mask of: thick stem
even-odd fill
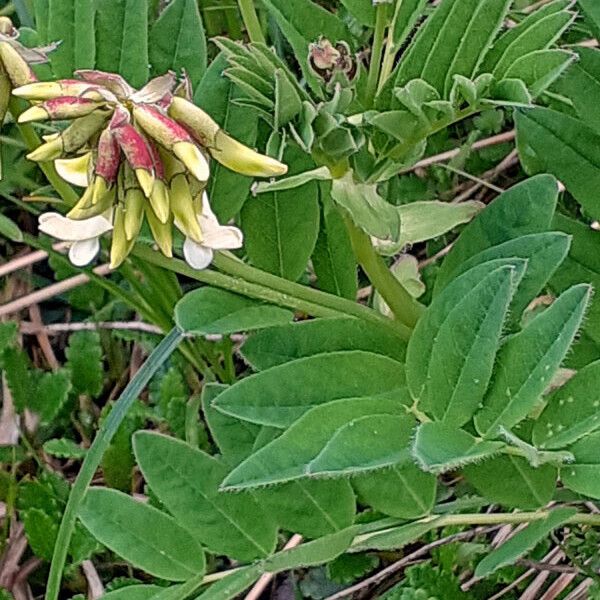
[[[56,539],[48,581],[45,600],[57,600],[60,590],[62,575],[75,525],[78,512],[87,490],[107,448],[131,406],[152,377],[176,348],[183,338],[183,333],[174,328],[160,343],[154,350],[127,386],[103,423],[86,455],[76,480],[71,490]]]
[[[375,250],[368,235],[356,226],[349,216],[345,219],[354,252],[358,261],[373,285],[388,305],[398,321],[408,327],[413,328],[423,312],[424,307],[414,299],[388,269],[383,259]]]
[[[78,201],[78,194],[74,191],[72,187],[59,176],[54,167],[52,162],[38,163],[42,171],[53,188],[70,207]],[[40,146],[41,141],[34,129],[29,123],[21,124],[17,124],[19,131],[28,149],[33,150]],[[18,103],[15,98],[11,98],[9,106],[9,110],[16,123],[21,111]]]
[[[242,18],[251,42],[266,43],[265,37],[264,37],[259,19],[254,4],[254,0],[238,0],[238,4]]]
[[[366,89],[366,96],[367,106],[371,107],[375,97],[380,74],[386,25],[387,25],[387,4],[378,4],[376,8],[376,19],[369,71]]]
[[[410,331],[399,323],[393,321],[360,304],[298,284],[283,279],[251,267],[240,261],[223,253],[219,253],[215,256],[214,265],[228,274],[207,270],[195,270],[179,259],[167,258],[148,247],[139,244],[133,249],[133,254],[151,263],[207,284],[303,312],[316,317],[337,317],[350,316],[377,323],[391,328],[403,339],[408,339]]]

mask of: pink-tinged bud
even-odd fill
[[[41,101],[67,96],[81,97],[96,101],[102,101],[104,98],[100,92],[100,86],[73,79],[65,79],[61,80],[48,82],[37,82],[28,84],[15,89],[12,93],[16,96],[30,100]]]
[[[157,178],[164,181],[166,176],[165,175],[165,168],[163,163],[158,149],[154,143],[149,140],[146,140],[147,145],[149,150],[152,157],[154,169],[154,173]]]
[[[18,87],[37,81],[37,78],[27,63],[11,43],[7,42],[0,42],[0,60],[13,86]]]
[[[131,124],[126,124],[112,130],[115,137],[129,164],[134,170],[144,193],[147,197],[151,195],[154,180],[153,169],[154,163],[149,149],[143,136]]]
[[[136,121],[142,129],[160,144],[170,151],[173,147],[176,142],[192,142],[191,136],[182,126],[172,119],[162,113],[154,107],[145,105],[136,105],[133,109],[133,114]]]
[[[75,70],[75,74],[83,80],[89,83],[95,84],[105,88],[117,96],[122,98],[126,98],[133,94],[135,91],[120,75],[96,70],[84,70]]]
[[[191,102],[181,97],[174,97],[169,107],[168,111],[170,116],[185,127],[203,146],[208,147],[214,146],[216,136],[221,127],[203,110]]]
[[[95,175],[102,177],[108,184],[114,184],[117,178],[120,161],[120,150],[118,142],[110,129],[106,127],[100,135],[98,143],[98,154],[95,167]]]
[[[101,106],[101,104],[89,99],[77,97],[58,97],[46,101],[30,108],[22,113],[18,120],[21,123],[50,119],[56,120],[63,119],[71,119],[86,116]]]

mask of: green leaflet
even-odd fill
[[[275,550],[277,527],[252,497],[246,494],[226,494],[218,490],[219,485],[228,472],[227,466],[221,461],[193,448],[184,442],[158,434],[147,432],[138,432],[134,437],[134,449],[137,461],[146,480],[157,497],[178,522],[201,543],[215,553],[246,561],[270,555]]]
[[[116,72],[123,76],[131,85],[137,88],[143,86],[147,81],[149,72],[148,65],[148,0],[99,0],[96,17],[96,68],[110,72]]]
[[[342,178],[335,179],[332,183],[331,194],[334,201],[349,214],[355,224],[368,234],[382,240],[393,242],[399,242],[401,234],[401,217],[398,208],[390,204],[379,195],[376,185],[355,182],[350,171]]]
[[[436,279],[435,290],[436,295],[459,272],[462,264],[471,257],[491,247],[521,236],[546,231],[550,226],[558,197],[558,188],[555,178],[547,175],[538,175],[516,185],[498,197],[465,228],[444,261]]]
[[[600,51],[589,48],[581,48],[577,50],[578,60],[561,79],[558,86],[560,91],[571,100],[579,118],[600,134]]]
[[[259,503],[281,528],[300,534],[307,538],[314,538],[336,532],[349,526],[353,523],[356,508],[354,494],[348,482],[343,480],[312,480],[305,479],[253,491],[254,496]],[[226,461],[233,467],[271,440],[264,437],[273,430],[267,427],[263,427],[222,414],[209,404],[226,386],[210,384],[203,389],[202,400],[204,413],[213,438],[216,442]]]
[[[204,592],[199,596],[194,600],[232,600],[237,597],[258,579],[262,573],[261,564],[255,564],[235,571],[226,577],[214,583]]]
[[[600,380],[600,360],[587,366],[581,370],[569,381],[550,396],[546,407],[535,423],[533,431],[533,444],[541,449],[548,450],[564,448],[600,428],[600,390],[598,384]]]
[[[81,331],[71,334],[66,352],[67,359],[66,366],[70,371],[74,389],[79,394],[85,394],[95,398],[102,390],[103,382],[102,351],[99,334],[94,331]]]
[[[485,577],[505,566],[512,565],[520,558],[529,552],[551,532],[555,529],[569,520],[577,511],[573,508],[559,508],[550,512],[546,518],[532,522],[523,530],[517,533],[499,547],[493,550],[478,563],[475,572],[475,577]]]
[[[477,265],[456,279],[433,301],[417,324],[408,345],[406,363],[407,383],[412,396],[416,400],[424,402],[426,410],[434,410],[430,403],[431,387],[428,379],[431,369],[434,350],[437,344],[436,339],[446,320],[452,315],[452,323],[458,323],[464,331],[464,340],[469,341],[477,331],[473,329],[471,323],[465,321],[463,312],[455,310],[457,305],[469,298],[469,302],[473,302],[479,293],[484,293],[488,282],[508,277],[510,272],[505,269],[515,269],[515,282],[521,277],[526,263],[521,259],[510,258],[496,260]],[[491,365],[481,366],[478,360],[471,359],[472,367],[481,367],[481,375],[464,383],[480,396],[485,390],[489,376],[485,374]],[[439,419],[443,416],[449,397],[438,397],[434,413]],[[480,313],[479,318],[482,327],[487,323],[491,333],[498,324],[494,324],[494,319],[499,315],[491,316],[489,323],[486,315]],[[478,399],[473,407],[458,412],[470,412],[479,404]],[[492,361],[496,349],[492,347],[492,356],[487,358],[487,362]],[[462,417],[458,413],[452,417],[460,421]],[[448,341],[441,350],[447,351]],[[438,379],[444,376],[440,369]],[[458,356],[459,362],[465,358]],[[493,303],[493,297],[487,301]],[[449,330],[445,327],[447,337]],[[438,364],[437,368],[444,367]]]
[[[548,108],[537,107],[532,109],[520,109],[516,114],[517,137],[519,154],[526,169],[530,173],[544,171],[550,172],[558,177],[592,217],[596,218],[600,217],[600,206],[597,200],[597,190],[600,183],[600,134],[576,118]]]
[[[20,229],[16,223],[6,216],[0,213],[0,235],[7,238],[12,241],[21,242],[23,238],[23,235]]]
[[[152,27],[149,37],[149,56],[153,74],[160,75],[170,70],[178,72],[183,68],[189,77],[193,86],[199,83],[206,69],[207,59],[206,41],[202,21],[196,0],[172,0],[160,15]]]
[[[386,469],[353,477],[352,482],[361,502],[384,514],[403,519],[413,519],[428,514],[433,508],[436,495],[437,480],[435,476],[429,473],[424,473],[416,464],[410,464],[396,465]]]
[[[282,551],[263,561],[263,566],[266,571],[273,573],[303,567],[315,566],[332,560],[344,552],[350,546],[355,534],[355,527],[350,527],[341,531],[301,545],[297,547]]]
[[[503,346],[498,354],[496,371],[484,400],[483,407],[475,416],[475,424],[478,431],[488,436],[496,435],[498,427],[511,428],[522,420],[535,406],[562,362],[580,327],[591,293],[591,287],[582,283],[566,291],[545,311],[534,319],[519,333],[510,338]]]
[[[49,0],[48,11],[48,26],[47,37],[49,42],[60,42],[59,46],[49,55],[53,73],[58,78],[67,78],[72,76],[74,70],[84,68],[93,68],[95,60],[95,47],[94,26],[95,4],[94,0]]]
[[[573,285],[583,281],[591,283],[596,290],[600,289],[600,256],[597,251],[600,238],[600,233],[580,222],[575,221],[562,215],[556,214],[553,226],[573,236],[570,253],[554,276],[550,283],[552,290],[558,293],[563,291]],[[596,342],[600,344],[600,298],[596,295],[592,300],[587,319],[585,320],[583,329],[584,333]]]
[[[315,246],[319,230],[319,215],[318,186],[316,182],[310,182],[298,188],[277,192],[264,193],[247,201],[242,208],[241,216],[242,228],[245,233],[245,247],[251,260],[255,266],[290,280],[296,280],[303,274]],[[296,145],[288,145],[284,154],[283,161],[291,165],[293,171],[304,171],[311,168],[312,162]]]
[[[401,62],[396,74],[395,85],[401,87],[413,79],[420,78],[430,83],[446,99],[454,82],[454,75],[462,75],[470,79],[474,76],[478,66],[491,44],[507,12],[510,2],[506,0],[444,0],[430,17],[419,31],[413,43]]]
[[[136,567],[141,569],[152,575],[171,581],[184,581],[204,571],[205,563],[202,549],[187,531],[166,514],[148,505],[138,502],[129,496],[117,491],[104,488],[90,488],[79,513],[79,517],[87,529],[103,544]]]
[[[47,441],[43,445],[44,452],[52,456],[60,458],[65,458],[79,460],[83,458],[86,453],[86,449],[81,447],[72,440],[67,438],[56,438]]]
[[[309,539],[313,539],[339,531],[348,527],[354,522],[356,507],[355,496],[350,484],[347,480],[322,479],[324,480],[302,479],[286,483],[259,489],[252,492],[258,501],[275,520],[281,528],[298,533]]]
[[[384,326],[352,318],[327,318],[303,321],[264,330],[251,335],[242,347],[241,353],[245,360],[256,370],[264,370],[296,359],[327,352],[334,352],[344,350],[360,350],[384,355],[403,363],[406,351],[406,344],[395,335],[393,331]]]
[[[547,232],[523,236],[510,240],[487,249],[464,261],[454,273],[455,277],[479,264],[494,260],[513,257],[522,259],[527,261],[526,269],[521,280],[518,284],[511,303],[510,320],[514,323],[518,323],[523,312],[529,304],[542,290],[556,270],[566,257],[570,244],[570,236],[557,232]]]
[[[553,44],[572,21],[574,17],[566,9],[572,4],[572,0],[557,0],[544,6],[529,15],[515,27],[504,33],[494,44],[484,61],[479,71],[481,73],[492,73],[499,79],[505,78],[508,69],[520,58],[532,52],[544,49]]]
[[[421,368],[427,367],[427,379],[425,395],[421,397],[424,409],[429,411],[434,417],[450,426],[459,427],[470,421],[482,400],[491,377],[496,353],[499,346],[505,320],[514,289],[521,275],[512,267],[507,266],[493,271],[464,296],[441,323],[428,362],[426,357],[421,356]],[[407,363],[407,368],[415,369],[419,354],[412,354],[409,349],[408,357],[415,358]]]
[[[376,550],[398,550],[411,543],[417,540],[429,532],[437,528],[440,517],[431,517],[416,522],[392,528],[388,530],[379,531],[358,536],[353,545],[353,551]]]
[[[338,429],[354,419],[367,415],[380,414],[403,415],[405,410],[400,398],[386,397],[343,399],[314,407],[301,417],[280,436],[250,456],[234,469],[223,482],[222,487],[229,490],[235,490],[263,486],[269,484],[286,482],[305,477],[307,465],[317,456]]]
[[[274,19],[292,48],[302,70],[303,74],[311,88],[318,93],[320,85],[308,63],[309,44],[315,42],[321,37],[326,38],[333,43],[343,40],[353,45],[353,37],[341,19],[310,0],[296,0],[292,2],[285,0],[263,0],[263,4]]]
[[[341,2],[352,16],[357,19],[358,22],[365,26],[372,27],[375,25],[375,7],[371,1],[372,0],[341,0]]]
[[[237,418],[260,424],[283,428],[290,425],[312,407],[334,400],[344,398],[373,397],[387,392],[398,393],[404,385],[404,365],[384,356],[362,351],[348,351],[317,355],[299,359],[261,372],[241,380],[227,389],[216,398],[213,404],[219,411]]]
[[[257,302],[240,295],[216,288],[204,287],[187,293],[177,304],[175,308],[175,320],[179,328],[186,333],[193,333],[197,335],[220,334],[225,335],[237,332],[254,330],[286,323],[293,319],[293,313],[288,310],[271,305]]]
[[[228,133],[241,142],[251,147],[255,146],[257,131],[258,117],[256,111],[252,111],[247,108],[238,106],[236,102],[242,94],[229,78],[222,76],[227,64],[225,56],[222,52],[210,64],[195,91],[194,102],[201,107]],[[211,175],[208,185],[208,193],[212,208],[221,222],[226,222],[239,212],[249,193],[252,179],[234,172],[214,161],[211,165]]]
[[[575,462],[569,465],[565,465],[560,472],[561,481],[565,486],[574,491],[592,498],[600,499],[600,433],[596,432],[581,439],[569,448],[575,458]]]
[[[355,419],[339,428],[319,453],[307,466],[306,475],[347,476],[392,466],[410,464],[409,442],[415,425],[415,419],[410,415],[394,416],[387,414],[372,414]]]
[[[557,49],[550,49],[531,52],[517,60],[506,70],[505,78],[519,79],[525,83],[533,98],[537,97],[554,83],[567,70],[571,71],[571,65],[577,60],[577,55],[569,51]]]
[[[578,0],[578,3],[585,13],[589,18],[592,22],[594,29],[595,27],[596,32],[600,32],[600,7],[595,0]]]
[[[491,457],[496,454],[506,445],[502,442],[492,442],[478,440],[467,432],[439,422],[421,424],[417,429],[412,448],[413,455],[423,470],[433,473],[439,474],[459,468],[471,463],[475,463]]]
[[[478,465],[468,465],[463,472],[468,482],[474,486],[477,491],[491,502],[511,507],[517,507],[523,509],[535,509],[546,505],[552,498],[556,485],[557,469],[549,464],[534,468],[524,458],[509,456],[501,456],[485,461]]]
[[[102,600],[149,600],[165,589],[163,587],[152,585],[130,585],[107,593],[102,596]]]
[[[35,394],[28,399],[28,408],[39,416],[40,424],[44,426],[52,425],[61,412],[67,404],[72,387],[72,377],[70,372],[66,369],[59,369],[58,371],[43,373],[38,380],[36,387]],[[32,373],[27,376],[32,377]]]
[[[312,263],[317,279],[317,284],[320,289],[355,301],[358,287],[357,276],[357,266],[348,233],[342,217],[335,207],[323,205],[321,213],[319,235],[312,256]],[[324,186],[320,189],[323,193]]]

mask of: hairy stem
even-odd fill
[[[350,218],[346,217],[345,219],[355,256],[375,288],[386,302],[397,319],[407,327],[413,328],[423,312],[424,307],[414,299],[390,271],[382,258],[375,250],[368,235],[358,228]]]
[[[180,343],[183,338],[183,333],[173,328],[154,350],[124,390],[100,428],[86,455],[76,480],[72,487],[62,519],[55,544],[45,597],[45,600],[57,600],[59,594],[63,570],[66,560],[79,509],[89,486],[107,448],[131,406],[152,377]]]
[[[242,18],[251,42],[266,43],[254,4],[254,0],[238,0],[238,4]]]

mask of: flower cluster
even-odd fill
[[[112,229],[110,267],[117,268],[130,252],[145,219],[160,250],[167,256],[172,256],[172,224],[185,235],[183,250],[187,262],[194,268],[203,269],[211,262],[213,249],[240,248],[243,236],[236,227],[220,225],[210,207],[205,189],[209,174],[209,158],[213,158],[226,167],[248,176],[269,177],[284,174],[288,168],[276,160],[258,153],[228,136],[210,116],[186,98],[186,85],[178,87],[175,76],[171,73],[155,78],[140,90],[135,90],[120,75],[92,70],[76,71],[76,79],[30,83],[13,90],[13,94],[31,101],[33,106],[20,115],[19,121],[73,120],[62,132],[45,137],[45,142],[27,156],[33,161],[53,161],[60,176],[71,183],[86,188],[82,196],[66,217],[56,213],[44,213],[39,220],[40,230],[56,238],[72,242],[69,255],[74,264],[82,266],[90,262],[99,251],[99,237]]]

